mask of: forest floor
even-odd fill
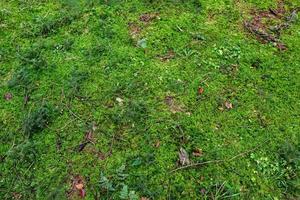
[[[0,174],[0,199],[139,199],[143,200],[158,199],[300,199],[300,45],[300,0],[248,0],[113,0],[83,1],[61,0],[52,1],[22,0],[0,0],[0,7]]]

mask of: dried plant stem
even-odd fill
[[[211,164],[216,164],[220,163],[229,162],[241,157],[242,157],[250,153],[255,151],[265,144],[268,140],[266,140],[266,141],[255,147],[246,151],[240,153],[230,158],[226,159],[210,160],[211,161],[201,162],[191,164],[176,168],[176,169],[170,171],[171,173],[174,172],[185,169],[195,167]]]

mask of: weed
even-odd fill
[[[33,46],[30,48],[25,50],[20,56],[20,64],[22,67],[31,68],[35,70],[41,70],[46,68],[48,64],[47,63],[46,59],[43,56],[41,50],[38,46]]]
[[[69,80],[68,79],[67,88],[68,94],[66,95],[70,98],[76,97],[75,96],[80,94],[80,88],[81,88],[84,81],[88,78],[88,74],[85,72],[80,71],[78,70],[74,70],[71,74],[71,76]]]
[[[103,43],[99,43],[101,44],[95,44],[95,46],[91,47],[91,48],[84,51],[84,56],[86,57],[91,61],[97,62],[101,60],[101,57],[107,53],[107,48],[108,50],[107,44]]]
[[[239,193],[234,193],[233,190],[230,185],[225,182],[221,183],[223,184],[219,184],[219,183],[212,186],[207,190],[202,190],[202,195],[204,195],[204,199],[218,200],[225,199],[237,199],[235,198],[239,196]]]
[[[66,10],[65,12],[61,12],[55,16],[51,18],[42,18],[36,19],[38,25],[32,32],[32,36],[36,36],[34,37],[40,36],[47,37],[53,34],[56,34],[59,30],[61,28],[65,26],[69,25],[76,19],[80,16],[80,14],[76,12],[74,13],[68,13]]]
[[[21,143],[17,145],[12,147],[6,154],[7,156],[4,163],[3,162],[4,167],[2,173],[4,179],[2,179],[0,184],[2,188],[7,189],[5,194],[0,194],[4,198],[10,199],[15,195],[24,197],[25,198],[32,198],[32,194],[27,191],[33,190],[33,186],[32,182],[31,182],[35,174],[31,172],[34,165],[35,165],[37,158],[37,151],[35,143],[28,140],[26,140]],[[9,174],[14,174],[14,176],[10,176]],[[13,187],[10,185],[13,184]]]
[[[101,172],[100,179],[100,187],[102,192],[107,195],[112,192],[114,192],[118,191],[120,199],[135,200],[139,199],[138,196],[135,191],[129,191],[128,187],[125,183],[126,180],[128,176],[128,174],[125,174],[125,170],[126,166],[124,165],[123,165],[115,171],[117,172],[109,177],[112,177],[109,179],[102,173]]]
[[[23,129],[24,133],[30,137],[32,137],[34,133],[36,133],[43,130],[44,128],[48,126],[52,119],[54,114],[53,109],[50,104],[43,104],[32,112],[27,115],[23,122]]]
[[[12,77],[8,82],[8,87],[13,88],[19,88],[28,90],[32,82],[32,78],[30,73],[28,69],[23,67],[18,71],[14,73]]]

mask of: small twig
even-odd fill
[[[176,171],[184,169],[193,167],[206,165],[209,164],[216,164],[220,163],[229,162],[243,156],[255,151],[258,149],[268,141],[267,139],[266,141],[255,147],[246,151],[240,153],[228,159],[211,160],[210,161],[195,163],[188,165],[184,165],[186,166],[179,167],[171,171],[171,173]]]

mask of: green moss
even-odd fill
[[[281,32],[280,39],[287,47],[287,51],[279,51],[271,44],[260,43],[243,28],[243,21],[251,19],[253,10],[267,10],[271,7],[276,8],[276,0],[259,1],[253,0],[245,2],[230,0],[185,1],[181,0],[123,1],[31,1],[0,1],[0,79],[1,83],[0,94],[12,93],[12,99],[2,99],[0,105],[0,137],[2,142],[0,146],[0,196],[4,199],[65,199],[79,196],[76,191],[72,193],[72,180],[78,175],[83,178],[87,199],[135,199],[136,195],[153,199],[212,199],[216,198],[245,199],[274,199],[299,198],[299,120],[300,54],[299,20],[295,21],[289,28]],[[181,147],[187,151],[193,163],[230,158],[261,145],[257,150],[227,162],[213,164],[170,172],[178,166],[178,152]],[[90,141],[80,153],[74,149],[87,141],[87,132],[92,132]],[[284,5],[289,10],[300,6],[298,0],[291,0]],[[203,155],[199,157],[193,155],[194,149],[202,149]],[[204,88],[200,95],[198,89]]]

